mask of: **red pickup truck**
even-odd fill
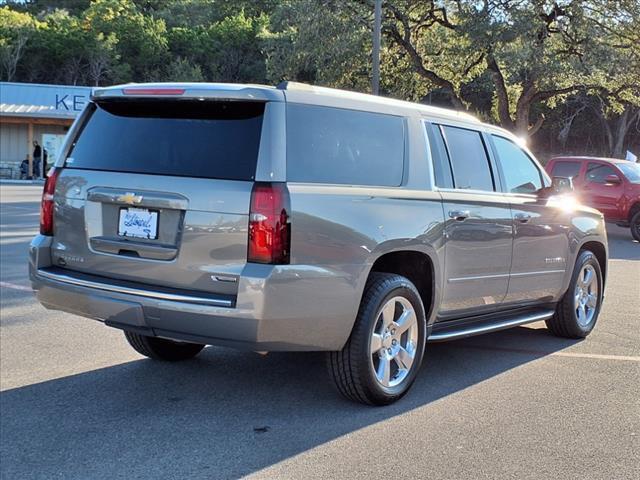
[[[573,179],[574,188],[582,203],[597,209],[602,212],[606,220],[631,229],[632,236],[640,243],[640,164],[624,160],[592,157],[555,157],[548,162],[545,168],[552,177],[569,177]]]

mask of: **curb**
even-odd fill
[[[44,180],[30,180],[0,179],[0,185],[44,185]]]

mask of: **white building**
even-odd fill
[[[76,116],[81,112],[89,100],[92,87],[35,84],[0,82],[0,178],[20,178],[20,163],[27,158],[32,167],[33,142],[36,141],[47,150],[49,164],[53,163],[59,150],[65,135]]]

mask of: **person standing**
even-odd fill
[[[42,149],[37,140],[33,142],[34,147],[33,154],[34,164],[33,162],[34,170],[34,177],[38,179],[42,178]]]

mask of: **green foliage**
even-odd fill
[[[269,80],[274,84],[282,80],[301,81],[348,89],[367,90],[369,85],[370,67],[371,35],[369,26],[358,21],[353,12],[345,2],[322,2],[315,0],[290,0],[281,3],[271,16],[271,28],[264,38]]]
[[[157,20],[141,13],[132,0],[94,0],[83,16],[88,29],[106,36],[113,35],[117,39],[116,50],[122,62],[119,68],[112,77],[115,82],[134,81],[138,82],[156,80],[169,60],[169,55],[166,26],[163,20]]]
[[[0,72],[1,78],[9,80],[14,80],[21,61],[25,56],[30,40],[36,37],[38,31],[41,27],[40,23],[32,16],[27,13],[22,13],[5,6],[0,9]]]
[[[264,15],[252,18],[246,16],[242,10],[237,14],[211,24],[192,27],[175,27],[169,31],[169,44],[172,53],[188,60],[194,64],[200,66],[204,79],[211,81],[226,82],[264,82],[266,73],[265,59],[260,48],[260,39],[268,23],[268,18]]]
[[[166,74],[169,79],[176,82],[200,82],[204,81],[204,76],[200,66],[191,62],[187,59],[180,57],[178,57],[169,64]]]
[[[553,145],[553,130],[562,129],[562,145],[571,145],[570,128],[580,129],[589,114],[601,123],[603,134],[592,144],[619,153],[626,137],[628,145],[640,144],[640,4],[637,0],[390,0],[383,2],[381,61],[381,89],[384,95],[469,110],[483,118],[532,137],[542,127],[539,138]],[[6,6],[0,7],[0,78],[4,80],[99,85],[137,81],[204,81],[276,84],[282,80],[294,80],[361,91],[370,89],[373,12],[372,0],[4,0]]]
[[[263,82],[266,74],[265,61],[261,51],[258,37],[266,30],[268,23],[268,18],[263,15],[253,18],[247,17],[242,10],[239,14],[228,17],[211,25],[208,29],[209,47],[211,54],[209,65],[211,77],[214,81],[239,82]]]

